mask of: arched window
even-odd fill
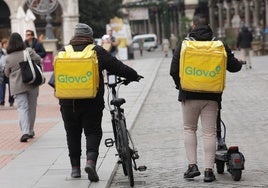
[[[10,30],[10,12],[9,8],[6,3],[2,0],[0,0],[0,13],[1,11],[0,18],[0,34],[1,38],[7,37],[9,36],[11,31]]]

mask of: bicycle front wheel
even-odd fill
[[[123,170],[125,174],[126,176],[127,174],[130,184],[130,186],[134,186],[134,180],[132,164],[131,151],[129,147],[128,133],[124,119],[119,122],[120,130],[118,134],[120,134],[121,140],[120,138],[121,143],[120,143],[122,155],[122,164]]]

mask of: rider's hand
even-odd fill
[[[126,80],[123,81],[124,86],[125,85],[128,85],[131,81],[126,79]]]
[[[128,85],[130,82],[135,81],[139,82],[140,79],[145,78],[143,76],[139,75],[136,76],[138,77],[134,80],[127,80],[129,79],[124,80],[123,84],[126,85]]]

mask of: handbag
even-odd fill
[[[27,49],[24,52],[24,61],[23,61],[19,63],[21,70],[23,83],[26,83],[32,85],[37,86],[41,85],[45,83],[45,78],[42,71],[40,66],[35,63],[32,62],[31,58]]]

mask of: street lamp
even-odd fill
[[[35,13],[39,15],[46,15],[46,23],[47,21],[46,28],[46,39],[55,39],[55,37],[52,28],[51,22],[52,18],[50,14],[57,8],[58,4],[58,0],[28,0],[27,3],[30,9]]]
[[[47,24],[46,25],[46,38],[49,39],[54,39],[55,37],[52,29],[52,25],[51,22],[52,18],[50,14],[50,0],[46,0],[46,9],[47,7],[46,20]]]

